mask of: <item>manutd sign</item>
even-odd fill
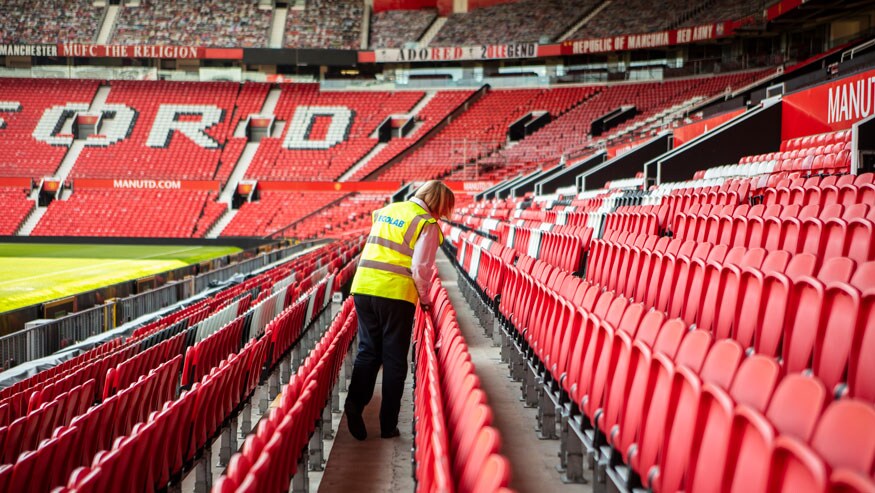
[[[538,43],[513,43],[515,44],[470,46],[458,47],[428,47],[412,49],[380,49],[374,51],[376,63],[405,62],[460,61],[467,60],[535,58],[538,54]]]

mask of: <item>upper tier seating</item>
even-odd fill
[[[379,176],[383,179],[396,180],[428,179],[442,176],[474,159],[488,155],[506,142],[508,127],[516,120],[533,111],[543,110],[555,115],[564,113],[591,94],[592,88],[577,87],[548,90],[534,89],[489,91],[423,146]]]
[[[626,130],[633,132],[644,125],[649,120],[654,120],[663,111],[685,101],[700,100],[722,93],[728,88],[739,88],[761,77],[764,73],[759,71],[724,75],[706,78],[649,83],[623,84],[600,88],[583,104],[578,105],[537,132],[527,137],[513,147],[504,149],[494,155],[478,160],[482,167],[496,169],[485,174],[480,170],[470,170],[457,173],[456,177],[471,179],[476,172],[483,179],[491,180],[509,177],[539,164],[559,159],[562,155],[590,146],[599,139],[609,138]],[[611,135],[595,137],[589,135],[592,121],[621,106],[634,103],[638,113],[634,118],[609,131]]]
[[[34,207],[34,202],[27,199],[30,190],[21,187],[0,187],[0,209],[4,210],[0,218],[0,235],[14,235],[26,217]]]
[[[365,165],[359,169],[350,177],[350,181],[361,180],[382,166],[402,152],[431,130],[472,95],[472,91],[442,91],[433,95],[431,99],[415,116],[420,125],[414,132],[404,138],[394,138]]]
[[[369,152],[379,142],[373,132],[391,115],[408,113],[424,95],[420,92],[320,92],[317,84],[298,84],[284,87],[275,110],[276,118],[287,121],[282,138],[267,138],[262,140],[258,151],[247,172],[247,178],[274,180],[328,181],[335,180]],[[320,116],[318,112],[319,107],[333,107],[350,110],[351,125],[342,126],[344,115]],[[333,139],[340,142],[334,145],[316,146],[310,145],[306,141],[323,141]],[[316,112],[312,119],[296,121],[295,116],[305,116],[305,106]],[[302,142],[288,144],[293,148],[287,149],[284,145],[293,131]]]
[[[379,48],[401,48],[407,43],[414,43],[419,40],[437,16],[437,11],[430,9],[421,10],[391,10],[375,13],[371,18],[370,48],[374,49]]]
[[[287,20],[284,46],[294,48],[358,49],[361,44],[361,37],[364,2],[355,0],[307,0],[304,11],[290,9]]]
[[[570,28],[600,2],[593,0],[521,0],[516,2],[504,3],[488,7],[478,8],[467,13],[451,15],[430,44],[436,46],[481,45],[500,44],[508,42],[540,42],[543,37],[553,41]]]
[[[130,136],[126,139],[104,147],[90,146],[85,148],[79,157],[71,175],[74,178],[153,178],[195,180],[208,180],[213,178],[219,166],[223,146],[233,130],[230,126],[240,85],[234,83],[222,82],[209,83],[173,82],[112,81],[106,105],[125,104],[138,112],[131,125]],[[178,130],[170,132],[174,110],[176,121],[219,121],[202,132],[195,130],[191,131],[201,142],[196,142]],[[218,108],[218,112],[210,115],[184,115],[188,105],[203,105],[211,109]],[[156,122],[162,107],[167,119]],[[159,142],[149,138],[154,135],[158,137]],[[117,123],[110,121],[104,125],[113,125]]]
[[[216,47],[266,47],[272,14],[271,9],[260,9],[258,0],[177,0],[170,2],[155,0],[141,0],[139,6],[122,8],[116,21],[111,39],[112,44],[131,45],[160,45]]]
[[[60,5],[55,0],[4,0],[0,5],[0,44],[46,44],[69,43],[91,43],[95,41],[103,12],[101,8],[95,7],[91,0],[69,0]]]
[[[90,104],[98,87],[98,82],[90,80],[60,80],[6,79],[0,78],[0,92],[4,102],[19,103],[20,107],[7,106],[0,108],[0,118],[5,123],[0,125],[0,175],[18,177],[40,178],[54,174],[67,151],[67,147],[63,145],[52,145],[36,140],[33,135],[39,129],[47,135],[52,134],[56,122],[47,120],[40,124],[44,112],[54,106],[62,106],[68,103]],[[69,127],[58,129],[58,134],[70,133]]]
[[[764,6],[763,1],[753,0],[721,0],[710,2],[699,0],[672,0],[656,3],[645,0],[624,0],[613,2],[573,33],[570,39],[604,38],[624,34],[642,34],[685,26],[693,26],[722,21],[737,20],[763,10]]]
[[[244,203],[232,221],[222,232],[222,236],[265,236],[270,235],[285,227],[343,197],[349,192],[296,192],[274,191],[259,191],[260,197],[258,201]],[[290,236],[287,232],[283,236]]]
[[[214,201],[218,195],[214,192],[175,190],[128,190],[78,189],[65,201],[53,201],[33,232],[37,236],[96,236],[119,237],[164,237],[185,238],[195,236],[196,230],[202,235],[209,226],[200,221],[206,205]],[[208,214],[214,216],[213,221],[219,216],[210,208]]]

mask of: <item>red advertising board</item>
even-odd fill
[[[714,128],[728,121],[745,112],[745,108],[741,108],[706,119],[701,120],[678,128],[673,131],[674,139],[674,147],[678,147]]]
[[[220,181],[162,180],[138,179],[74,179],[73,184],[74,188],[85,188],[89,189],[100,188],[127,189],[181,190],[193,190],[216,191],[220,191]]]
[[[639,34],[619,35],[614,37],[571,40],[566,41],[561,44],[561,54],[566,55],[576,55],[640,49],[648,49],[711,40],[731,35],[734,30],[734,22],[728,21],[680,29]]]
[[[796,8],[808,0],[782,0],[767,8],[766,13],[766,20],[770,21]]]
[[[827,132],[848,129],[856,122],[867,117],[875,112],[875,70],[870,70],[865,72],[819,85],[813,88],[783,96],[782,119],[782,139],[786,139]]]
[[[30,189],[32,186],[32,182],[31,178],[17,177],[0,177],[0,187],[18,187]]]

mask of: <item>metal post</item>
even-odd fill
[[[242,409],[241,414],[241,420],[240,439],[245,438],[250,432],[252,428],[252,419],[251,421],[252,409],[251,400],[247,400]]]
[[[309,444],[309,466],[311,471],[320,471],[324,470],[324,462],[323,433],[322,431],[323,425],[321,419],[311,438]]]
[[[309,466],[309,452],[306,445],[298,461],[296,474],[293,476],[291,488],[292,493],[309,493],[309,478],[308,474]]]
[[[324,407],[322,414],[322,436],[323,440],[334,440],[333,421],[332,410],[332,406],[329,404]],[[338,401],[339,404],[339,398]]]

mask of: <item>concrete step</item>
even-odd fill
[[[215,239],[219,237],[223,231],[234,218],[239,210],[233,209],[229,207],[223,214],[210,228],[206,233],[205,238]]]

